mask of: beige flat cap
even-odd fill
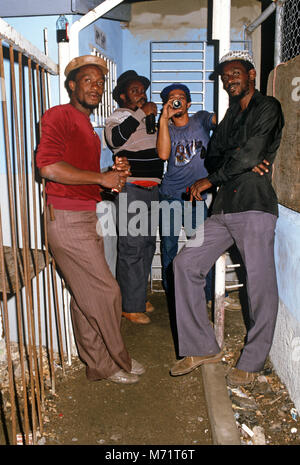
[[[67,77],[70,72],[81,67],[88,65],[94,65],[101,69],[101,71],[105,74],[109,73],[108,72],[108,71],[105,60],[97,56],[89,55],[83,55],[85,56],[80,56],[72,59],[66,67],[64,73],[66,77]]]

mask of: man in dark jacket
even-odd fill
[[[215,363],[221,360],[222,352],[216,340],[215,334],[208,318],[204,292],[205,276],[219,256],[235,243],[241,254],[247,274],[247,286],[249,310],[249,323],[245,345],[236,365],[228,374],[227,379],[230,385],[243,385],[253,382],[256,373],[262,370],[272,343],[278,308],[278,297],[274,257],[274,234],[278,213],[278,207],[276,195],[272,187],[270,169],[280,143],[283,124],[283,117],[280,104],[275,98],[264,96],[254,88],[256,73],[251,55],[247,52],[236,51],[229,53],[222,58],[215,72],[221,75],[223,86],[229,95],[230,105],[224,118],[219,125],[212,138],[206,161],[206,166],[210,175],[195,182],[191,189],[191,196],[198,200],[202,198],[201,193],[215,185],[219,188],[213,207],[212,216],[205,221],[203,234],[198,234],[190,240],[174,261],[176,305],[179,346],[179,354],[185,357],[177,362],[171,370],[173,376],[185,374],[205,363]]]

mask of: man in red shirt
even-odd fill
[[[130,169],[126,159],[117,159],[111,171],[100,173],[100,140],[93,128],[89,117],[93,109],[99,105],[103,92],[107,70],[105,61],[99,57],[88,55],[74,58],[65,69],[66,80],[65,84],[70,97],[70,104],[56,106],[46,111],[42,119],[42,135],[37,154],[36,163],[42,177],[46,178],[47,205],[46,209],[48,241],[54,258],[67,284],[71,294],[71,311],[75,338],[80,357],[86,365],[86,373],[89,380],[107,379],[114,382],[130,384],[138,381],[141,374],[145,371],[142,365],[130,358],[121,335],[120,328],[122,308],[120,289],[107,264],[104,253],[103,237],[97,234],[96,229],[97,222],[96,205],[101,199],[100,191],[106,188],[120,191],[124,185]]]

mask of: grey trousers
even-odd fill
[[[147,297],[147,289],[151,266],[156,247],[156,233],[158,225],[158,186],[148,190],[134,185],[127,182],[122,192],[116,199],[116,214],[118,233],[118,251],[116,272],[117,280],[121,289],[122,299],[123,311],[130,313],[134,313],[145,312],[145,308]],[[153,214],[154,212],[157,207],[157,214]],[[141,209],[140,210],[138,202],[140,202]]]
[[[236,366],[240,369],[251,372],[261,371],[271,348],[277,315],[278,305],[278,296],[274,256],[274,234],[277,217],[271,214],[258,211],[249,211],[240,213],[213,215],[204,222],[203,235],[199,234],[190,240],[177,256],[174,261],[176,312],[179,346],[179,355],[184,356],[196,356],[219,353],[220,349],[216,340],[214,330],[208,318],[204,289],[206,275],[220,255],[235,243],[242,257],[246,271],[246,285],[248,297],[249,315],[250,322],[247,332],[245,344]]]
[[[75,338],[80,358],[86,363],[86,375],[89,380],[96,380],[109,377],[121,369],[131,371],[131,359],[126,348],[120,331],[122,306],[120,289],[107,264],[104,253],[103,239],[96,231],[97,219],[95,211],[75,211],[53,210],[52,220],[48,206],[47,211],[47,225],[48,239],[51,251],[71,293],[71,313]]]

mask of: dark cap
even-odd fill
[[[113,98],[118,102],[121,94],[124,92],[127,85],[130,81],[139,81],[144,85],[145,89],[146,90],[147,90],[150,84],[150,80],[143,76],[139,75],[133,70],[129,70],[121,74],[117,80],[117,84],[113,91]]]
[[[166,87],[161,91],[160,96],[164,104],[165,103],[166,103],[168,99],[170,92],[176,89],[178,89],[184,91],[186,95],[188,104],[190,101],[191,103],[191,97],[189,88],[183,84],[179,83],[174,83]]]

